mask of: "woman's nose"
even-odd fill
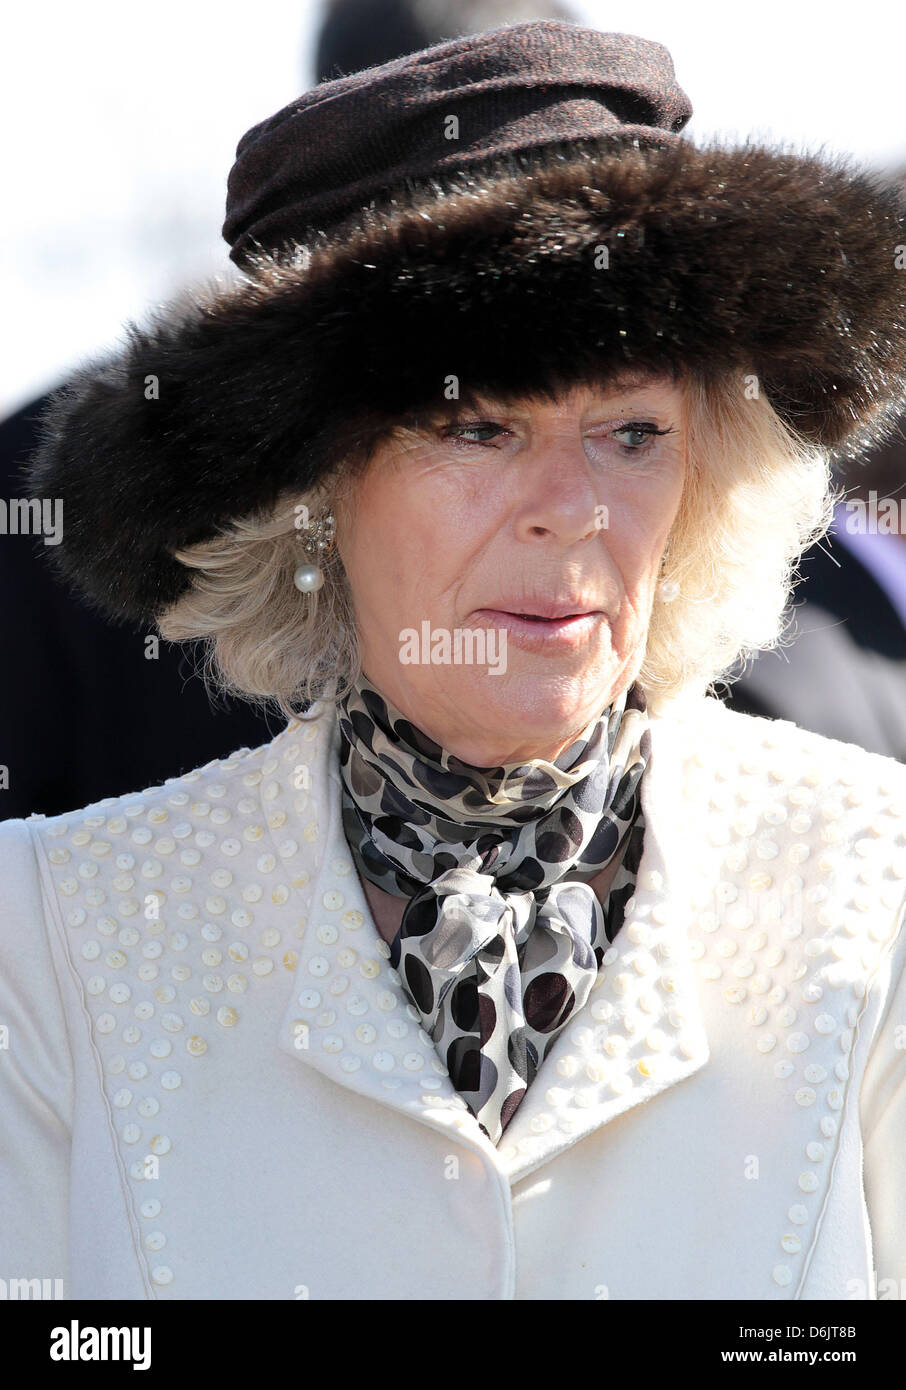
[[[571,544],[592,535],[606,525],[607,508],[602,503],[593,482],[592,470],[581,439],[577,435],[566,440],[561,434],[549,445],[540,440],[518,473],[520,493],[516,501],[519,529],[526,537],[550,535],[565,543]]]

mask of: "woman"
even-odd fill
[[[906,381],[906,291],[893,263],[905,226],[896,193],[859,169],[760,148],[700,150],[678,135],[692,111],[660,44],[546,21],[464,38],[321,86],[244,136],[230,180],[225,234],[248,280],[171,311],[54,403],[32,487],[66,503],[62,569],[108,611],[155,621],[166,638],[208,637],[217,681],[283,707],[289,721],[273,740],[138,794],[1,828],[5,1155],[5,1268],[62,1277],[67,1296],[97,1298],[871,1298],[906,1273],[906,1087],[897,1030],[905,1016],[906,772],[896,763],[783,724],[733,714],[706,692],[739,654],[776,641],[797,557],[830,521],[829,461],[888,430]]]

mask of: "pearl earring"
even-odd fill
[[[297,567],[294,573],[293,580],[296,587],[302,592],[315,592],[323,586],[324,578],[323,572],[319,566],[308,564]]]
[[[318,557],[327,554],[334,546],[335,528],[335,519],[329,511],[325,516],[312,523],[307,529],[306,542],[309,548],[314,548]],[[324,585],[324,573],[319,564],[308,563],[301,565],[294,571],[293,580],[295,587],[302,593],[314,593]]]
[[[663,577],[665,573],[666,557],[662,561],[660,571],[660,579],[656,588],[657,597],[664,603],[669,603],[675,601],[679,596],[681,591],[679,585],[674,581]]]

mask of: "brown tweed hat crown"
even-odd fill
[[[223,231],[238,265],[254,247],[272,250],[339,223],[403,182],[451,173],[477,161],[568,141],[597,140],[608,135],[645,145],[672,143],[693,114],[691,104],[676,82],[671,57],[662,45],[634,36],[606,34],[561,22],[537,21],[464,37],[316,87],[243,136],[228,183],[227,213]]]
[[[897,187],[845,156],[823,157],[756,145],[698,147],[680,134],[692,114],[666,49],[656,43],[558,21],[535,21],[455,40],[319,86],[243,136],[230,177],[225,232],[245,281],[195,292],[141,327],[129,324],[125,350],[86,365],[54,399],[44,419],[44,440],[30,467],[30,492],[64,500],[65,534],[52,559],[91,600],[112,615],[149,622],[187,589],[190,574],[171,552],[210,537],[230,520],[270,505],[282,492],[312,489],[357,446],[376,439],[403,416],[444,406],[444,385],[455,375],[463,402],[476,387],[504,397],[604,377],[628,365],[716,377],[728,372],[754,373],[779,414],[834,459],[887,438],[906,395],[906,273],[896,268],[906,242],[906,206]]]

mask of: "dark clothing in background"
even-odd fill
[[[748,673],[721,694],[729,705],[743,713],[789,720],[805,728],[906,762],[906,632],[899,614],[874,576],[831,534],[804,553],[800,568],[804,580],[794,589],[795,630],[800,634],[793,644],[781,650],[760,653],[749,666]]]
[[[106,797],[144,789],[244,746],[255,747],[270,740],[283,724],[279,712],[265,716],[247,702],[222,698],[213,705],[201,678],[193,674],[202,644],[182,648],[160,641],[158,659],[145,659],[146,640],[154,631],[108,625],[56,579],[42,538],[31,535],[0,535],[0,648],[4,678],[0,684],[0,764],[8,769],[9,786],[0,792],[0,820],[37,812],[54,815]],[[6,501],[27,496],[18,468],[37,443],[36,420],[46,402],[46,396],[28,404],[0,424],[0,495]],[[133,741],[136,715],[146,735],[140,749]]]

